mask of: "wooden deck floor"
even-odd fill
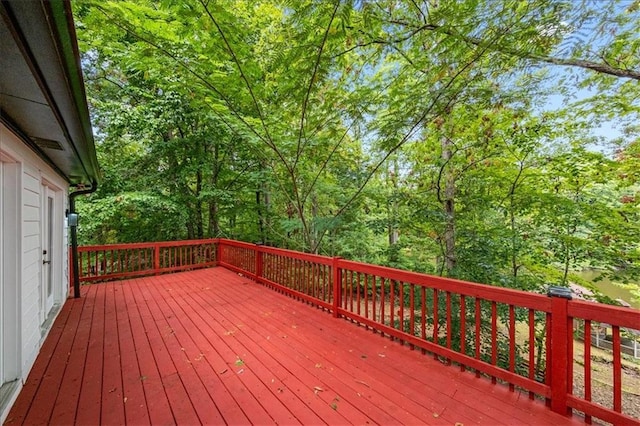
[[[5,424],[209,424],[218,423],[241,424],[491,424],[568,424],[580,422],[551,413],[543,404],[529,400],[526,395],[463,372],[349,322],[265,288],[222,267],[83,287],[83,298],[68,301],[61,312],[24,387]]]

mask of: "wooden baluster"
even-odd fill
[[[464,295],[460,295],[460,353],[467,355],[466,354],[466,298]],[[465,371],[465,366],[462,364],[460,364],[461,371]]]

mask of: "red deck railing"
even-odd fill
[[[87,246],[78,247],[79,278],[80,282],[95,282],[172,272],[188,270],[216,265],[217,239],[208,239],[206,240],[195,240],[166,242],[122,244]]]
[[[640,330],[640,310],[567,299],[460,281],[334,258],[223,239],[210,240],[80,247],[80,281],[97,281],[205,267],[217,264],[246,276],[268,287],[330,311],[336,317],[343,317],[431,354],[449,364],[453,363],[508,386],[528,391],[530,398],[542,397],[555,412],[570,414],[575,410],[584,413],[586,422],[591,423],[591,416],[616,424],[638,423],[638,419],[626,413],[622,401],[622,355],[621,334]],[[608,323],[612,329],[612,388],[605,388],[610,394],[611,404],[606,405],[592,401],[591,346],[592,327],[600,323]],[[579,361],[584,367],[584,390],[574,392],[574,324],[577,320],[584,324],[584,357]]]

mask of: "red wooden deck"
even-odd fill
[[[5,424],[196,424],[200,423],[261,424],[536,424],[583,424],[579,419],[563,417],[550,411],[542,402],[529,400],[527,393],[512,392],[507,388],[440,362],[364,328],[256,284],[222,267],[82,287],[82,299],[70,299],[62,310],[21,393]]]

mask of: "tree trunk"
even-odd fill
[[[399,233],[398,224],[399,220],[398,191],[398,176],[399,170],[397,156],[394,156],[392,162],[392,170],[387,169],[387,179],[392,191],[387,203],[387,215],[388,249],[388,262],[391,264],[397,263],[399,260],[398,250],[397,246],[399,239]]]
[[[187,239],[189,239],[190,240],[195,239],[195,232],[193,224],[188,218],[186,223],[187,233]]]
[[[443,208],[445,215],[445,225],[444,236],[445,250],[444,254],[445,268],[448,276],[453,276],[457,261],[455,249],[455,177],[450,164],[452,156],[452,141],[444,135],[441,140],[443,163],[450,166],[446,166],[444,179],[445,183],[444,192],[444,196],[442,200]]]
[[[219,205],[217,196],[215,196],[209,201],[208,212],[208,232],[210,237],[220,237]],[[212,189],[218,189],[219,175],[221,166],[219,162],[219,147],[217,143],[215,143],[213,149],[213,156],[214,162],[213,167],[213,171],[210,184]]]
[[[314,192],[311,197],[311,212],[312,218],[310,226],[309,239],[309,247],[312,253],[318,254],[319,249],[318,244],[319,246],[318,236],[317,221],[319,209],[318,201],[316,193]]]
[[[209,202],[209,209],[208,228],[210,237],[220,237],[219,207],[218,204],[216,200]]]
[[[270,227],[269,210],[270,212],[270,194],[266,183],[263,179],[258,190],[256,192],[256,206],[258,214],[258,227],[261,243],[268,245],[269,243],[269,237],[268,235]],[[266,163],[261,160],[260,167],[263,173],[266,169]]]
[[[196,180],[195,203],[195,218],[197,234],[197,238],[200,239],[204,238],[203,215],[203,204],[200,196],[202,189],[202,174],[201,170],[197,170]]]

